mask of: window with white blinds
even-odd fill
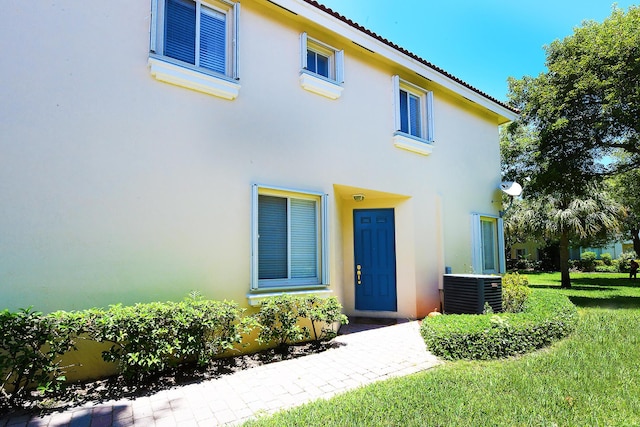
[[[326,269],[326,256],[325,252],[326,228],[323,224],[326,213],[326,196],[322,194],[291,192],[272,188],[255,186],[254,191],[254,254],[252,288],[280,288],[322,285]]]
[[[184,0],[166,0],[164,11],[164,25],[163,52],[165,56],[179,60],[192,65],[220,73],[225,74],[229,71],[227,65],[229,55],[228,42],[228,36],[229,30],[227,20],[228,11],[215,9],[211,6],[200,1]]]
[[[432,93],[408,82],[401,80],[397,75],[393,77],[394,92],[396,107],[395,106],[396,114],[395,121],[396,127],[396,132],[427,142],[433,142],[433,100]]]
[[[149,62],[151,74],[159,80],[230,100],[236,99],[239,94],[239,20],[240,4],[229,0],[152,0],[152,14]]]

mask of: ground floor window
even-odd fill
[[[326,195],[320,193],[308,192],[264,186],[254,185],[252,209],[253,214],[252,251],[252,289],[300,288],[322,286],[326,285],[328,281],[327,264]]]
[[[502,225],[502,220],[498,217],[472,214],[472,224],[473,258],[472,262],[474,272],[480,274],[496,274],[505,271],[504,241]]]

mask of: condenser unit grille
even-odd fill
[[[453,314],[483,314],[485,307],[485,303],[489,304],[494,312],[502,312],[502,296],[501,277],[489,275],[452,275],[444,275],[443,287],[444,301],[443,312]]]

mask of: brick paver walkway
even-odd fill
[[[380,327],[340,335],[335,339],[337,346],[324,352],[247,369],[215,379],[161,391],[150,396],[83,406],[44,416],[0,417],[0,427],[53,426],[88,427],[115,426],[200,426],[237,425],[253,417],[276,412],[322,398],[328,398],[336,394],[377,381],[410,374],[430,368],[439,363],[436,357],[427,352],[416,321]],[[358,325],[349,325],[346,332],[358,330]]]

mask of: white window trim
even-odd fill
[[[148,62],[151,75],[158,80],[197,91],[229,100],[233,100],[238,97],[241,86],[236,82],[193,69],[184,67],[183,65],[177,64],[169,58],[150,54]]]
[[[229,60],[230,64],[229,75],[224,75],[165,56],[160,53],[164,28],[158,25],[158,20],[163,19],[163,15],[159,11],[165,7],[159,8],[159,4],[165,0],[152,0],[151,8],[152,12],[150,31],[150,51],[148,63],[151,75],[158,80],[232,101],[238,97],[241,86],[238,82],[239,78],[239,26],[240,4],[223,0],[216,0],[212,3],[199,0],[194,0],[198,3],[203,3],[214,9],[213,4],[217,2],[228,6],[232,12],[233,26],[230,36],[231,44],[229,51]]]
[[[433,93],[425,89],[401,79],[397,74],[392,77],[392,84],[394,104],[394,125],[395,131],[393,135],[393,142],[396,147],[420,154],[425,155],[431,154],[433,150],[434,136],[433,101]],[[425,137],[418,137],[401,131],[400,92],[401,89],[420,98],[421,116],[421,134]]]
[[[300,51],[301,61],[300,84],[306,90],[326,97],[333,100],[340,98],[343,91],[344,75],[344,51],[340,50],[314,39],[309,38],[306,32],[302,32],[300,38],[301,53]],[[313,45],[319,46],[319,50],[330,52],[329,58],[330,79],[307,70],[307,51],[311,43],[313,51]]]
[[[302,87],[306,90],[326,97],[330,99],[335,100],[341,97],[343,91],[343,87],[304,70],[301,72],[299,80]]]
[[[259,184],[253,184],[252,189],[251,228],[251,282],[250,289],[251,293],[258,292],[268,292],[272,293],[296,291],[308,291],[311,289],[326,289],[329,285],[328,214],[328,195],[320,192],[307,191],[283,187],[271,186]],[[287,195],[305,197],[318,198],[320,203],[319,210],[320,239],[319,264],[319,283],[309,284],[300,284],[284,283],[280,286],[260,287],[258,269],[258,196],[266,194],[282,195],[283,197]]]
[[[483,266],[482,239],[481,220],[484,218],[492,219],[496,220],[498,253],[498,271],[495,273],[504,273],[506,270],[505,247],[504,237],[503,220],[499,217],[500,216],[476,213],[472,213],[472,221],[471,225],[472,235],[472,267],[474,272],[478,274],[483,274],[484,269]]]
[[[393,143],[395,147],[409,151],[426,156],[430,155],[433,151],[433,145],[419,138],[400,132],[396,132],[393,136]]]

